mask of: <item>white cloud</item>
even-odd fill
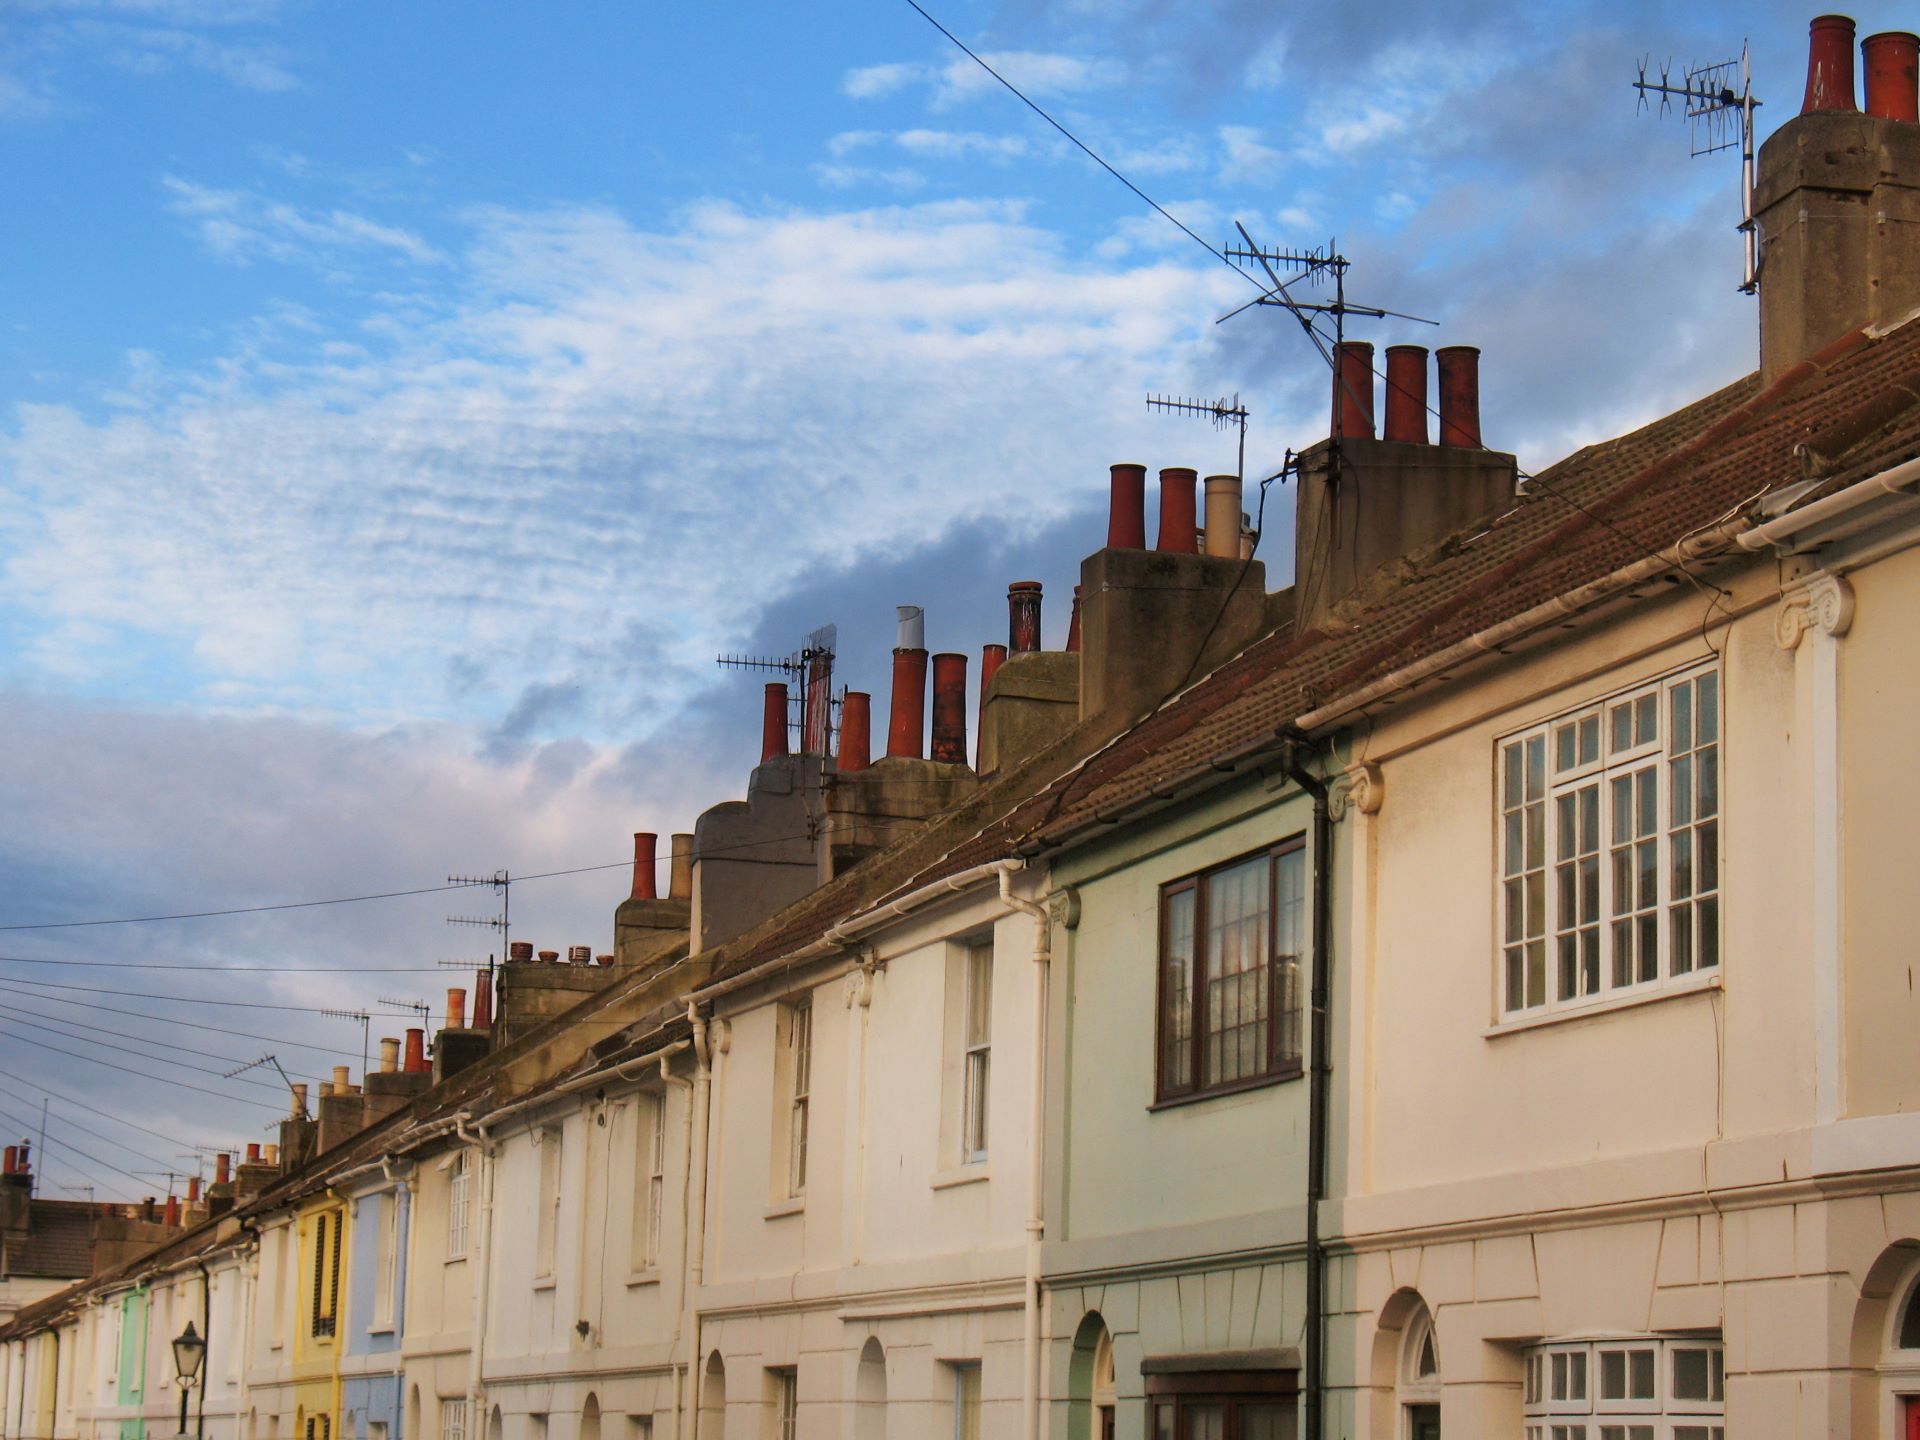
[[[894,144],[916,155],[949,159],[973,157],[1003,160],[1023,156],[1029,151],[1026,139],[1016,135],[989,135],[978,132],[959,132],[925,129],[911,129],[893,136]]]
[[[1279,151],[1264,143],[1261,130],[1240,124],[1219,126],[1218,134],[1224,154],[1219,170],[1221,183],[1235,184],[1258,183],[1272,179],[1284,164],[1285,158]]]
[[[169,175],[161,182],[172,197],[168,208],[188,221],[208,249],[221,259],[242,265],[261,258],[286,262],[331,259],[340,251],[376,251],[421,264],[440,264],[446,258],[415,234],[342,209],[306,212],[286,203],[271,200],[249,191],[212,188]]]
[[[841,82],[842,92],[851,98],[860,99],[880,98],[897,92],[925,78],[926,69],[921,65],[905,63],[892,63],[857,68],[846,73]]]
[[[1033,99],[1076,95],[1116,86],[1126,79],[1125,67],[1114,61],[1049,52],[1021,51],[981,52],[981,58],[1009,83]],[[940,71],[934,94],[935,105],[951,105],[1004,89],[999,82],[972,59],[963,55],[950,59]]]
[[[880,167],[819,163],[811,167],[816,178],[828,189],[845,191],[866,186],[879,186],[903,193],[910,193],[925,187],[925,176],[908,167]]]

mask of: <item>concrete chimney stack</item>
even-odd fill
[[[1759,150],[1752,200],[1759,241],[1760,365],[1765,385],[1849,333],[1871,326],[1896,324],[1920,306],[1920,124],[1916,124],[1915,39],[1901,31],[1872,36],[1862,45],[1867,81],[1866,112],[1856,109],[1852,20],[1829,14],[1811,22],[1807,85],[1802,111],[1779,127]]]

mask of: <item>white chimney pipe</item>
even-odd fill
[[[924,625],[924,609],[918,606],[905,605],[897,607],[898,634],[895,648],[910,650],[925,650]]]

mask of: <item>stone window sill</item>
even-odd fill
[[[1490,1040],[1558,1024],[1615,1013],[1686,996],[1710,993],[1723,988],[1719,967],[1698,973],[1683,980],[1640,991],[1608,997],[1583,1004],[1497,1022],[1483,1030],[1483,1038]]]

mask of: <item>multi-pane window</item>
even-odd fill
[[[447,1256],[451,1258],[465,1255],[468,1247],[469,1181],[469,1152],[463,1149],[454,1154],[449,1174],[448,1207]]]
[[[964,1100],[962,1122],[963,1159],[970,1163],[988,1158],[988,1116],[990,1091],[991,1017],[994,949],[991,940],[968,947],[965,958],[964,1001]]]
[[[790,1077],[788,1125],[788,1194],[796,1198],[805,1195],[807,1176],[813,1009],[810,1000],[802,1000],[785,1008],[784,1016],[787,1027],[787,1048]]]
[[[636,1177],[631,1266],[636,1271],[649,1269],[657,1265],[664,1190],[665,1140],[665,1099],[663,1094],[640,1096],[635,1113],[635,1153]]]
[[[953,1415],[952,1440],[981,1440],[981,1370],[978,1363],[956,1363],[950,1366],[953,1383]]]
[[[1500,742],[1498,771],[1501,858],[1502,1010],[1507,1015],[1557,1009],[1670,982],[1719,965],[1721,950],[1719,851],[1720,686],[1717,670],[1684,673],[1603,700]]]
[[[467,1422],[467,1402],[465,1398],[441,1400],[440,1409],[440,1440],[466,1440]]]
[[[317,1338],[331,1337],[336,1333],[342,1238],[344,1215],[338,1212],[325,1212],[315,1217],[313,1229],[314,1240],[311,1287],[310,1335]]]
[[[1543,1345],[1527,1352],[1525,1374],[1526,1440],[1724,1440],[1724,1359],[1718,1340],[1663,1340],[1650,1337],[1630,1337],[1586,1342]]]
[[[1250,1371],[1147,1376],[1150,1440],[1291,1440],[1296,1432],[1296,1410],[1291,1373]]]
[[[539,1132],[539,1191],[536,1221],[535,1276],[537,1280],[550,1279],[554,1272],[562,1188],[563,1132],[556,1125]]]
[[[1161,893],[1161,951],[1158,1010],[1158,1099],[1239,1088],[1300,1067],[1299,960],[1305,937],[1304,842],[1297,836],[1279,846],[1165,886]]]
[[[798,1378],[796,1370],[789,1368],[774,1371],[776,1409],[775,1420],[776,1440],[796,1440],[798,1433]]]

